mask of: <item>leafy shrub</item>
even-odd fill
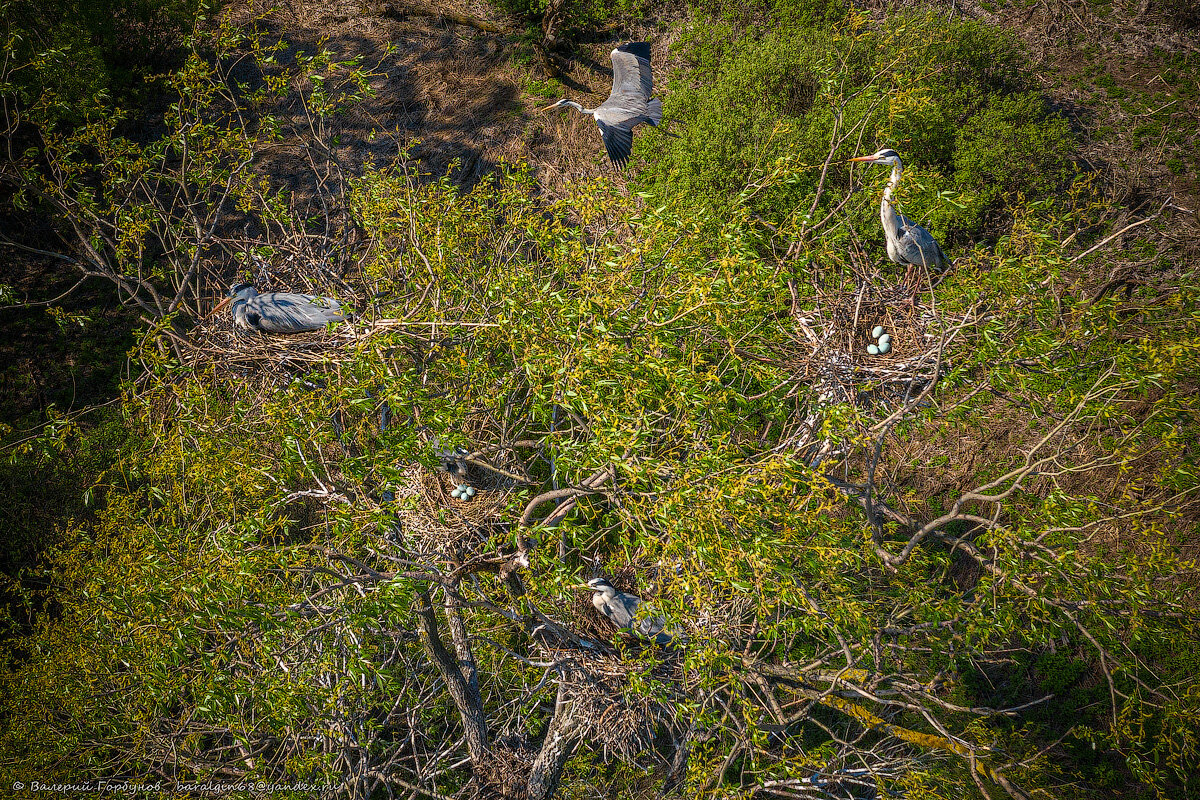
[[[918,15],[899,15],[879,27],[861,17],[849,16],[836,28],[802,22],[780,26],[751,27],[742,32],[725,18],[694,25],[681,40],[678,49],[690,68],[672,79],[665,115],[682,138],[667,141],[643,135],[636,145],[639,152],[655,149],[655,167],[640,175],[641,187],[663,199],[681,197],[720,216],[739,205],[778,226],[812,211],[822,217],[845,197],[829,184],[845,185],[844,159],[886,145],[897,148],[909,168],[899,201],[907,214],[932,226],[937,236],[953,229],[976,234],[986,209],[996,205],[1004,192],[1048,192],[1070,175],[1071,133],[1063,120],[1052,114],[1031,87],[1024,56],[1010,35],[982,24]],[[868,228],[876,206],[865,199],[845,209],[853,225]],[[816,6],[778,4],[776,14],[801,20]],[[783,169],[788,175],[768,190],[757,187],[772,169]],[[951,191],[964,195],[962,202],[948,203],[939,194]],[[1002,182],[991,172],[1006,162],[1019,168],[1004,169]],[[828,160],[831,169],[822,185],[820,173]],[[884,178],[867,177],[872,185]]]
[[[997,203],[1006,194],[1021,192],[1037,196],[1044,196],[1060,189],[1069,174],[1075,142],[1067,121],[1049,111],[1042,96],[1031,91],[993,97],[986,107],[968,119],[957,133],[954,154],[955,182],[960,189],[975,194],[975,209],[980,213]]]
[[[49,0],[40,3],[29,0],[2,0],[0,14],[5,19],[5,47],[14,62],[32,67],[12,73],[10,90],[28,105],[42,97],[55,119],[70,123],[78,123],[86,110],[107,97],[119,99],[141,88],[145,77],[174,68],[181,63],[183,41],[203,11],[205,0]]]
[[[768,33],[711,62],[714,101],[756,100],[766,112],[698,104],[688,138],[722,132],[733,140],[697,178],[680,150],[662,188],[686,174],[710,194],[655,209],[602,180],[575,183],[549,202],[525,172],[491,176],[467,191],[421,174],[404,157],[347,182],[345,198],[365,239],[354,260],[376,313],[283,381],[276,353],[235,363],[210,340],[186,367],[153,329],[136,351],[145,370],[122,403],[137,445],[112,466],[94,527],[71,527],[48,572],[55,615],[26,608],[38,623],[12,644],[0,670],[0,765],[48,779],[128,774],[328,782],[371,797],[395,784],[462,796],[496,762],[518,778],[562,708],[573,714],[563,673],[612,643],[622,703],[604,702],[601,721],[623,704],[664,705],[698,731],[679,790],[685,796],[741,796],[775,780],[803,787],[842,754],[854,765],[870,754],[881,792],[962,797],[1001,777],[1043,796],[1078,778],[1059,765],[1063,737],[1110,749],[1162,797],[1187,795],[1200,695],[1190,660],[1156,675],[1155,647],[1196,653],[1194,611],[1178,593],[1180,562],[1161,544],[1195,483],[1200,298],[1190,284],[1136,304],[1062,290],[1066,240],[1092,211],[1026,201],[1008,237],[948,275],[929,314],[930,333],[947,331],[946,372],[925,394],[857,402],[872,381],[861,363],[811,360],[855,335],[837,263],[817,263],[819,241],[798,256],[815,277],[783,288],[782,261],[760,257],[757,212],[801,228],[809,206],[827,210],[843,200],[821,192],[813,165],[880,137],[909,147],[923,135],[942,143],[953,107],[932,113],[943,65],[922,60],[942,22],[916,19],[914,29],[879,33],[858,22],[834,47],[813,31]],[[597,622],[575,585],[595,568],[635,577],[688,633],[680,681],[653,679],[666,654],[626,643],[535,639]],[[406,472],[444,446],[481,446],[523,468],[485,517],[468,518],[435,495],[397,497]],[[566,790],[603,779],[612,797],[650,797],[664,770],[646,760],[601,767],[597,743],[585,739]],[[927,209],[953,180],[989,181],[916,155],[903,200]],[[520,514],[596,474],[613,476],[600,492],[584,491],[552,538]],[[1019,126],[1027,108],[1015,89],[955,106]],[[172,136],[204,134],[236,151],[237,133],[177,111],[165,120]],[[955,488],[923,529],[914,473]],[[1069,634],[1080,650],[1026,670],[1003,666]],[[471,701],[493,734],[485,759],[463,744]],[[120,141],[121,156],[158,163],[169,150]],[[957,448],[937,460],[906,449],[938,435]],[[1087,681],[1099,703],[1041,695]],[[996,421],[1043,442],[997,446]],[[539,538],[520,570],[500,571],[527,536]],[[349,98],[315,90],[304,96],[325,114]],[[469,535],[460,541],[426,538],[429,519]],[[208,69],[198,55],[180,86],[203,87]],[[437,620],[453,639],[454,656],[437,657]],[[813,350],[799,312],[829,335]],[[198,188],[225,185],[230,173],[214,166]],[[1096,552],[1111,529],[1129,551]],[[850,400],[818,394],[827,374]],[[896,509],[897,519],[867,518],[873,504]],[[190,90],[206,121],[214,96]],[[181,245],[164,254],[179,269],[189,252]],[[70,168],[78,148],[49,152]],[[446,690],[472,672],[471,693]],[[874,215],[865,199],[844,216]],[[1112,683],[1076,667],[1100,665]],[[835,127],[848,137],[829,153]]]
[[[807,29],[793,36],[770,35],[760,40],[744,41],[744,47],[716,65],[710,82],[694,89],[676,82],[667,102],[667,117],[684,121],[680,139],[669,143],[654,139],[653,145],[664,149],[654,170],[645,174],[642,179],[662,196],[685,196],[699,206],[717,210],[727,206],[765,165],[789,153],[816,161],[827,141],[828,104],[815,108],[824,79],[834,70],[835,53],[829,38]],[[794,184],[780,186],[755,200],[754,209],[778,218],[815,186],[816,175],[799,176]],[[641,137],[644,148],[652,136]],[[708,72],[701,67],[698,71],[702,77]]]
[[[577,34],[603,25],[617,19],[637,20],[649,15],[655,6],[661,4],[661,0],[559,0],[497,0],[496,4],[505,11],[531,24],[531,31],[547,12],[561,14],[562,27]]]

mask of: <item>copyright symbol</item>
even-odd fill
[[[17,781],[13,783],[12,788],[15,790],[21,790],[25,788],[25,784],[21,781]]]

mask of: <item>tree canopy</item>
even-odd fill
[[[28,573],[6,576],[6,635],[0,693],[3,782],[130,781],[184,797],[195,782],[268,783],[290,797],[1002,797],[1191,796],[1200,755],[1195,585],[1200,325],[1194,253],[1157,231],[1178,211],[1168,200],[1133,217],[1071,160],[1077,142],[1034,87],[1018,43],[979,23],[898,14],[887,24],[838,8],[797,15],[780,3],[777,32],[730,24],[682,37],[666,116],[685,122],[680,138],[639,137],[640,174],[575,180],[551,195],[527,164],[506,164],[469,186],[425,170],[406,144],[352,166],[339,150],[337,121],[373,92],[374,65],[320,48],[289,52],[258,27],[224,18],[199,26],[156,135],[134,136],[114,112],[67,124],[27,97],[11,106],[34,145],[5,168],[15,203],[52,215],[63,263],[109,281],[143,320],[111,431],[122,431],[88,482],[86,501]],[[352,322],[298,338],[239,333],[206,305],[233,278],[336,295],[358,310]],[[844,164],[881,142],[914,152],[900,207],[938,233],[955,263],[944,275],[903,276],[883,260],[877,213],[884,175]],[[659,645],[604,622],[581,584],[598,575],[636,596],[677,635]],[[28,468],[105,442],[65,417],[8,452]],[[289,147],[305,154],[300,177],[275,174],[272,159]],[[890,354],[866,354],[878,326],[892,338]],[[464,480],[479,491],[466,501],[449,495]]]

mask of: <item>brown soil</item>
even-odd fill
[[[385,135],[390,131],[432,177],[450,173],[461,185],[470,185],[504,164],[530,163],[543,186],[553,191],[571,180],[612,172],[593,121],[571,110],[539,111],[558,97],[567,97],[587,106],[600,104],[612,85],[608,50],[637,31],[615,31],[608,40],[579,45],[569,58],[555,56],[559,85],[547,81],[530,48],[523,49],[515,34],[494,33],[423,15],[403,15],[403,3],[367,5],[359,0],[296,0],[269,13],[262,22],[270,33],[289,43],[291,52],[329,48],[339,60],[360,57],[377,74],[372,86],[377,96],[338,120],[342,163],[360,165],[372,157],[381,162],[396,157],[396,144]],[[510,29],[515,22],[481,1],[435,3],[435,7]],[[238,1],[227,10],[236,22],[251,20],[252,6]],[[655,61],[666,55],[668,41],[655,42]]]

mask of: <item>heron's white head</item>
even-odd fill
[[[604,592],[615,591],[615,589],[611,583],[605,578],[593,578],[587,582],[587,586],[597,592]]]
[[[898,166],[902,165],[900,157],[896,151],[890,148],[884,148],[871,155],[853,158],[848,160],[848,163],[859,162],[865,162],[875,164]]]
[[[237,283],[232,285],[227,294],[213,309],[211,313],[217,313],[227,308],[236,300],[246,300],[256,295],[257,292],[252,284],[246,283]]]

